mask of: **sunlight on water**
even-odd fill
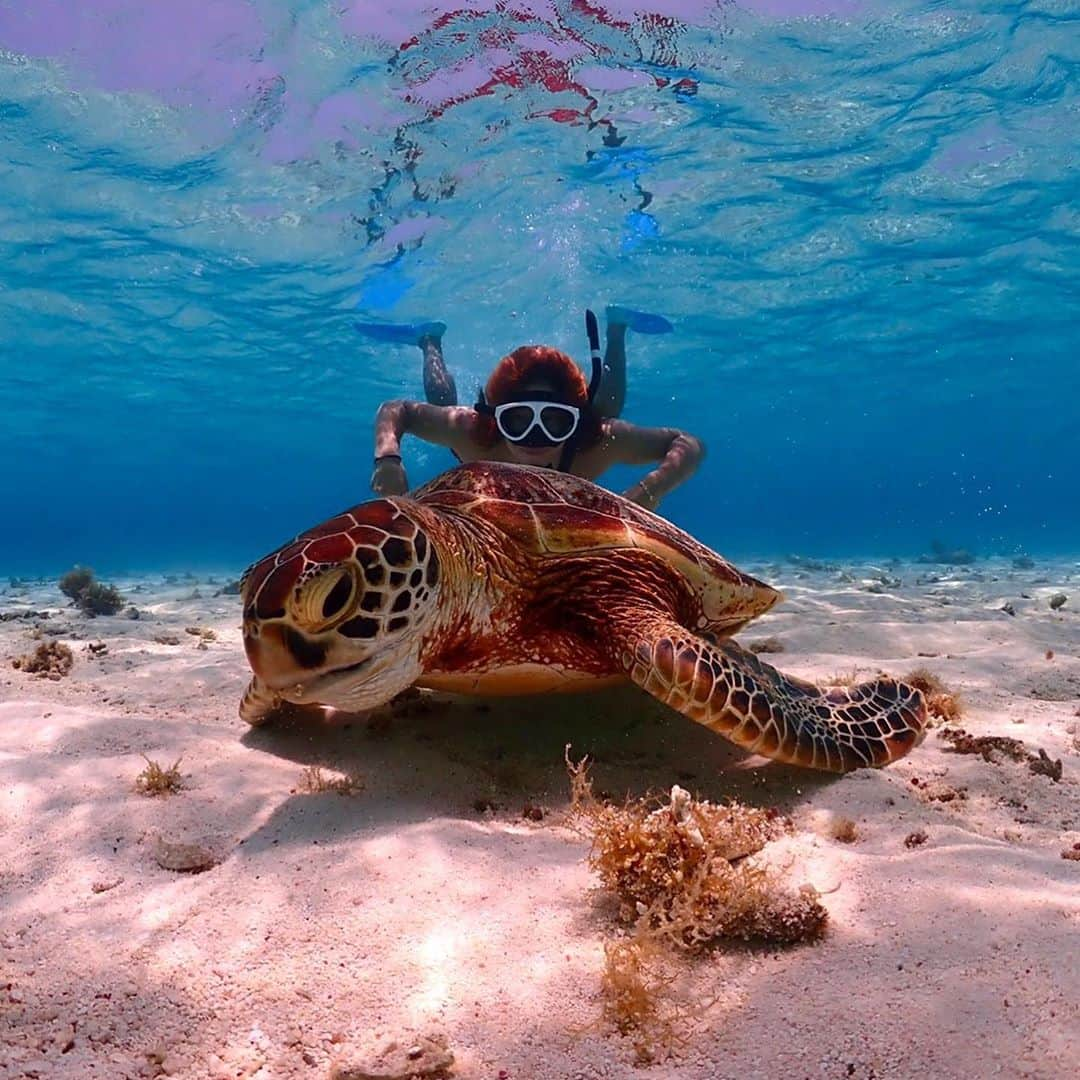
[[[653,3],[476,0],[460,8],[350,0],[334,6],[241,0],[0,3],[0,105],[8,146],[0,176],[0,308],[6,340],[0,375],[5,470],[0,497],[12,513],[0,544],[0,569],[51,572],[76,559],[115,568],[246,561],[291,533],[369,495],[372,412],[386,396],[421,396],[419,353],[358,339],[352,319],[442,319],[463,399],[470,399],[498,357],[522,342],[547,341],[585,360],[581,310],[616,301],[663,313],[677,325],[669,338],[631,338],[628,419],[680,425],[704,437],[711,452],[700,474],[663,504],[672,518],[724,552],[922,552],[933,538],[987,552],[1076,551],[1080,504],[1076,465],[1080,340],[1077,324],[1080,13],[1072,3],[878,3],[853,0],[657,0]],[[413,441],[407,452],[414,482],[452,464],[447,453]]]

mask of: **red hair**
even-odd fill
[[[484,387],[484,399],[488,405],[494,406],[521,399],[524,386],[530,383],[544,383],[566,404],[576,406],[582,411],[579,430],[581,443],[588,445],[600,436],[600,422],[591,409],[588,384],[581,370],[568,355],[550,346],[532,345],[519,347],[499,361]],[[500,437],[494,422],[490,420],[490,430],[485,432],[487,445],[493,445]]]
[[[588,405],[588,387],[582,372],[570,357],[557,349],[547,346],[522,346],[501,359],[489,378],[485,387],[485,398],[490,405],[502,404],[520,397],[519,388],[530,382],[545,382],[565,403],[583,408]]]

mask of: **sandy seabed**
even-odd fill
[[[1066,560],[1019,570],[1003,559],[964,566],[777,563],[743,566],[786,591],[787,601],[739,635],[744,644],[775,636],[785,650],[769,661],[810,680],[927,668],[962,696],[969,733],[1010,737],[1062,764],[1060,781],[1004,756],[957,755],[937,731],[891,769],[831,777],[753,759],[631,688],[599,694],[480,702],[427,696],[371,717],[309,715],[253,732],[235,712],[247,678],[235,596],[214,594],[226,579],[146,577],[115,582],[141,615],[88,618],[69,607],[54,583],[11,584],[0,595],[0,1077],[326,1078],[334,1062],[359,1061],[371,1042],[441,1034],[456,1059],[449,1075],[480,1080],[839,1078],[1068,1077],[1080,1061],[1080,860],[1080,726],[1080,564]],[[600,1022],[603,943],[617,931],[587,866],[588,842],[568,827],[564,744],[593,758],[596,787],[622,796],[681,785],[708,799],[779,807],[794,829],[763,853],[793,886],[806,882],[823,892],[831,923],[821,942],[790,948],[729,945],[687,964],[683,992],[710,1006],[686,1024],[672,1054],[643,1070],[630,1042]],[[13,669],[10,660],[55,637],[75,650],[72,673],[55,681]],[[180,768],[182,791],[151,799],[134,787],[147,758]],[[355,794],[305,791],[305,768],[362,781]],[[187,874],[160,865],[193,850],[216,865]],[[841,818],[855,822],[855,842],[835,839]],[[1047,601],[1058,591],[1070,597],[1058,612]]]

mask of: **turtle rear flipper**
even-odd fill
[[[651,695],[691,719],[719,733],[746,750],[785,762],[836,772],[886,765],[906,754],[922,740],[927,719],[926,705],[919,690],[889,677],[881,677],[853,686],[824,689],[782,673],[727,638],[713,645],[672,620],[652,618],[629,627],[619,643],[619,662],[628,676]]]

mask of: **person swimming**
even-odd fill
[[[456,385],[441,352],[445,324],[355,324],[358,332],[379,340],[416,344],[423,351],[425,402],[400,399],[383,403],[375,421],[375,462],[370,486],[381,495],[407,493],[408,482],[401,456],[401,440],[406,433],[450,449],[460,461],[491,460],[546,467],[595,480],[614,464],[659,464],[624,492],[624,496],[649,509],[655,509],[663,497],[693,474],[705,454],[701,440],[676,428],[643,427],[618,419],[625,399],[625,338],[628,328],[647,333],[668,332],[671,325],[659,316],[613,307],[607,309],[607,348],[601,360],[595,317],[589,311],[586,317],[594,368],[591,385],[571,358],[555,348],[541,345],[521,346],[499,361],[474,407],[458,406]]]

